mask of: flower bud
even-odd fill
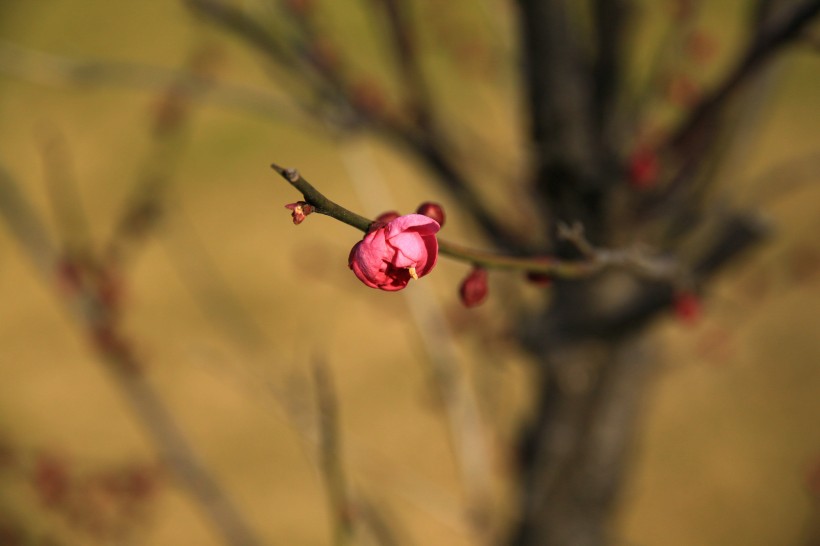
[[[438,253],[438,243],[436,236],[440,226],[434,221],[422,215],[412,214],[398,217],[386,223],[374,222],[366,236],[352,248],[347,263],[357,277],[367,286],[387,291],[396,291],[405,288],[411,279],[417,280],[430,272],[436,264]]]
[[[370,233],[381,228],[385,227],[387,224],[401,216],[397,211],[388,211],[379,215],[370,225],[368,229],[368,233]]]
[[[306,216],[314,212],[315,208],[311,205],[304,201],[300,201],[295,203],[285,205],[286,208],[292,211],[292,216],[294,225],[298,225],[304,220]]]
[[[656,184],[660,169],[658,159],[655,151],[648,148],[640,147],[632,153],[629,159],[628,170],[629,183],[633,188],[641,190],[649,189]]]
[[[446,217],[442,206],[433,202],[423,202],[417,209],[417,213],[431,218],[437,221],[442,228],[445,222]]]
[[[361,80],[353,84],[349,91],[352,104],[358,111],[365,115],[377,117],[384,113],[387,105],[387,101],[383,92],[376,82],[369,80]]]
[[[485,299],[488,293],[488,275],[486,269],[476,266],[462,282],[460,286],[459,292],[462,303],[469,308],[480,305]]]
[[[294,14],[298,16],[303,16],[314,8],[313,0],[285,0],[285,7]]]
[[[527,272],[526,275],[526,279],[531,283],[537,286],[542,287],[546,287],[552,284],[553,279],[551,275],[545,273]]]
[[[700,317],[702,312],[700,300],[697,295],[691,292],[680,292],[675,296],[674,303],[674,312],[677,318],[682,322],[686,324],[694,324]]]

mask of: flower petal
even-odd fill
[[[440,228],[439,224],[434,220],[426,216],[418,214],[409,214],[397,218],[389,222],[386,227],[387,231],[387,240],[402,231],[413,230],[417,232],[421,235],[432,235],[438,232]]]

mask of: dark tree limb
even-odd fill
[[[628,456],[652,368],[641,333],[651,319],[670,307],[676,294],[676,286],[666,281],[635,283],[635,295],[609,312],[577,310],[578,293],[600,295],[606,290],[605,277],[567,284],[555,292],[555,304],[543,317],[532,325],[525,344],[540,361],[537,369],[541,382],[537,390],[537,402],[533,417],[522,433],[519,449],[520,476],[519,520],[514,526],[508,542],[516,546],[600,546],[610,543],[609,528],[628,468]],[[755,217],[739,214],[727,219],[692,268],[692,283],[699,287],[763,239],[767,231]]]
[[[589,59],[584,55],[577,33],[578,26],[572,18],[569,3],[562,0],[519,0],[519,20],[524,68],[524,83],[533,152],[535,186],[544,211],[550,216],[568,222],[580,221],[586,226],[593,241],[601,242],[601,193],[603,182],[599,175],[600,159],[597,153],[591,91],[592,76]]]
[[[430,129],[433,116],[431,99],[427,81],[421,66],[414,30],[411,24],[410,9],[409,3],[405,0],[373,0],[375,4],[380,5],[384,11],[387,19],[391,44],[396,63],[400,72],[403,90],[408,96],[408,108],[417,125],[426,131]]]
[[[727,102],[741,89],[744,84],[758,73],[760,68],[784,47],[799,37],[801,33],[820,13],[820,0],[802,0],[787,12],[775,18],[766,17],[758,32],[754,34],[744,54],[724,79],[709,95],[705,97],[667,141],[666,149],[674,154],[686,156],[701,148],[703,142],[708,141],[707,133],[713,129]],[[770,8],[762,7],[763,12],[768,12]]]
[[[212,23],[237,36],[275,64],[285,68],[284,78],[290,83],[299,81],[332,107],[341,108],[338,117],[345,129],[362,128],[372,129],[427,167],[444,189],[475,219],[476,223],[495,246],[507,248],[514,252],[524,252],[524,246],[494,212],[491,204],[487,203],[475,189],[476,185],[454,161],[452,151],[432,120],[432,108],[415,50],[409,34],[406,13],[395,0],[382,0],[390,7],[389,18],[394,38],[393,43],[398,57],[404,64],[403,72],[405,80],[413,79],[411,94],[418,110],[416,118],[409,123],[399,117],[369,109],[357,102],[354,91],[337,64],[329,65],[314,56],[295,54],[298,48],[275,37],[268,28],[241,9],[220,0],[183,0],[188,7]],[[326,110],[302,103],[302,107],[312,116],[326,116]],[[304,63],[310,67],[309,71],[304,70]]]

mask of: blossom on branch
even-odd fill
[[[285,205],[285,209],[286,208],[292,211],[292,216],[294,225],[299,225],[306,217],[308,215],[314,212],[314,207],[306,202],[302,201],[294,203]]]
[[[378,225],[353,247],[349,256],[349,266],[360,280],[368,286],[388,291],[396,291],[405,288],[411,279],[417,279],[429,273],[436,264],[438,253],[438,242],[435,235],[441,227],[435,220],[419,214],[411,214],[396,218],[382,225]]]

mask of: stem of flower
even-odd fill
[[[337,204],[326,197],[302,177],[298,170],[285,168],[272,163],[271,167],[303,195],[305,201],[314,207],[316,212],[332,217],[340,221],[366,233],[373,221],[355,213]]]
[[[494,252],[478,250],[440,239],[438,239],[440,253],[461,261],[486,268],[518,270],[524,272],[550,275],[554,277],[567,279],[587,277],[607,267],[619,265],[633,269],[639,274],[655,278],[666,278],[673,279],[678,270],[674,263],[630,250],[611,250],[595,249],[589,245],[581,245],[585,258],[578,260],[562,260],[553,256],[524,257],[503,255]],[[349,210],[330,200],[302,177],[298,170],[285,168],[272,163],[274,170],[303,195],[305,201],[314,207],[316,212],[329,216],[366,233],[369,229],[373,221]],[[583,240],[581,228],[577,226],[574,230],[567,228],[566,232],[573,236],[568,238],[576,242]]]

